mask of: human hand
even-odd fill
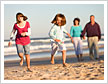
[[[84,41],[85,40],[85,36],[83,36]]]
[[[26,36],[26,32],[22,33],[21,32],[21,36],[24,36],[22,37]]]
[[[57,42],[61,42],[61,40],[57,39],[54,40]]]
[[[75,43],[73,42],[75,41],[71,40],[72,43]]]
[[[69,38],[72,40],[72,37]]]
[[[12,41],[11,40],[8,44],[9,48],[12,44]]]

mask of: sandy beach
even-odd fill
[[[45,58],[41,58],[31,59],[31,66],[32,72],[28,72],[27,69],[25,61],[24,60],[24,64],[23,66],[19,66],[19,60],[17,61],[5,61],[4,66],[4,80],[104,80],[104,52],[100,52],[99,55],[100,53],[100,60],[96,61],[98,60],[92,61],[90,60],[88,54],[84,54],[84,61],[80,62],[78,62],[76,57],[75,55],[69,56],[71,55],[67,56],[67,58],[66,62],[68,63],[67,67],[63,67],[62,62],[62,56],[55,57],[55,63],[53,66],[50,62],[50,58],[49,57]]]

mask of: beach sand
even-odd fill
[[[49,57],[43,58],[41,58],[31,59],[31,66],[32,72],[28,72],[27,70],[26,63],[24,60],[24,64],[23,66],[19,66],[19,60],[15,61],[5,61],[4,64],[4,80],[104,80],[104,52],[100,52],[99,55],[100,55],[100,59],[98,62],[97,60],[93,61],[90,60],[88,54],[84,54],[84,61],[80,62],[78,62],[76,56],[74,55],[70,56],[72,55],[67,56],[67,58],[66,62],[68,63],[67,67],[63,67],[62,62],[62,56],[55,57],[55,63],[53,66],[50,62],[50,58]]]

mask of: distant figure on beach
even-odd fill
[[[32,72],[31,71],[30,66],[30,37],[29,37],[31,34],[31,30],[30,25],[28,21],[25,20],[29,19],[21,13],[17,13],[16,16],[16,23],[15,23],[12,31],[10,37],[10,43],[9,41],[8,46],[11,46],[12,44],[12,40],[15,33],[17,30],[16,38],[15,39],[17,51],[18,54],[21,59],[20,62],[20,66],[24,65],[23,64],[24,58],[23,60],[23,55],[25,55],[26,59],[27,67],[28,71]]]
[[[49,33],[49,35],[51,39],[51,44],[52,48],[51,55],[51,63],[54,64],[55,63],[54,60],[54,56],[58,50],[59,48],[62,53],[63,65],[63,67],[66,67],[66,48],[64,42],[64,34],[62,33],[66,33],[72,40],[72,38],[69,33],[65,30],[64,26],[66,23],[66,19],[64,15],[62,14],[57,14],[54,19],[53,19],[51,23],[54,24],[51,29]]]
[[[82,33],[82,35],[83,37],[86,32],[87,34],[88,40],[89,54],[91,60],[96,60],[94,59],[99,60],[99,56],[98,52],[99,52],[98,46],[98,42],[101,38],[101,32],[99,24],[96,22],[95,21],[95,17],[96,16],[92,15],[90,17],[90,22],[89,22],[86,24],[84,29]],[[94,54],[93,52],[94,49]]]
[[[81,38],[82,27],[78,24],[80,23],[80,19],[79,18],[75,18],[73,21],[74,25],[72,26],[70,30],[70,34],[72,38],[72,42],[74,45],[75,53],[77,57],[78,61],[83,61],[82,54],[83,56],[82,45],[82,36]]]

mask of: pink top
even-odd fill
[[[25,45],[29,44],[30,42],[30,37],[28,36],[24,36],[26,37],[21,36],[21,33],[26,32],[28,32],[28,28],[30,28],[30,26],[29,22],[26,21],[25,27],[24,28],[20,28],[17,26],[17,22],[16,24],[15,22],[14,29],[17,30],[17,34],[15,40],[16,44]]]

